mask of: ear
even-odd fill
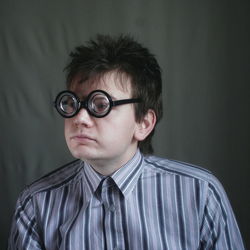
[[[156,117],[155,113],[151,108],[144,117],[141,122],[138,122],[135,130],[134,137],[137,141],[143,141],[151,132],[154,128],[156,123]]]

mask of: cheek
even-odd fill
[[[67,121],[65,118],[64,127],[64,134],[67,141],[67,139],[71,130],[72,124],[71,126],[71,122],[68,118]]]
[[[103,129],[103,134],[109,142],[112,148],[113,146],[114,148],[114,144],[119,144],[129,142],[133,139],[135,128],[135,124],[128,119],[124,119],[126,120],[120,120],[117,122],[113,120],[106,124],[105,129]],[[101,127],[104,128],[104,127],[105,126]]]
[[[66,135],[67,130],[68,132],[69,125],[67,121],[65,119],[64,124],[64,132]]]

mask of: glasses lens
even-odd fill
[[[98,117],[101,117],[106,115],[110,110],[110,102],[107,96],[103,93],[97,92],[99,93],[94,93],[93,96],[90,97],[88,104],[88,108],[91,113]]]
[[[60,97],[58,105],[59,106],[58,109],[59,113],[60,113],[64,116],[72,116],[77,111],[78,107],[78,103],[76,99],[72,94],[68,93],[65,93]]]

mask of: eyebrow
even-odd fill
[[[80,100],[85,100],[92,91],[87,95],[79,95],[75,92],[73,91],[77,96]],[[115,101],[119,99],[115,97],[107,92],[111,98],[111,99]],[[100,89],[96,89],[93,91],[98,90],[102,90]],[[126,99],[128,98],[124,98],[122,99]]]

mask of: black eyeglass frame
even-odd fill
[[[54,105],[56,109],[61,116],[65,118],[70,118],[76,116],[82,108],[86,109],[89,114],[89,115],[93,116],[97,118],[101,118],[107,116],[110,112],[112,109],[112,107],[125,104],[136,103],[140,103],[142,99],[138,98],[134,98],[118,100],[112,100],[111,96],[106,92],[102,90],[95,90],[89,93],[89,95],[82,101],[79,99],[77,95],[73,92],[68,90],[64,90],[64,91],[59,92],[54,102]],[[89,108],[91,107],[91,103],[88,103],[92,100],[91,99],[96,93],[100,93],[105,95],[107,98],[109,102],[109,107],[107,111],[103,114],[99,115]],[[76,109],[73,113],[69,115],[64,112],[60,107],[61,105],[61,100],[67,95],[72,96],[72,98],[77,105]]]

